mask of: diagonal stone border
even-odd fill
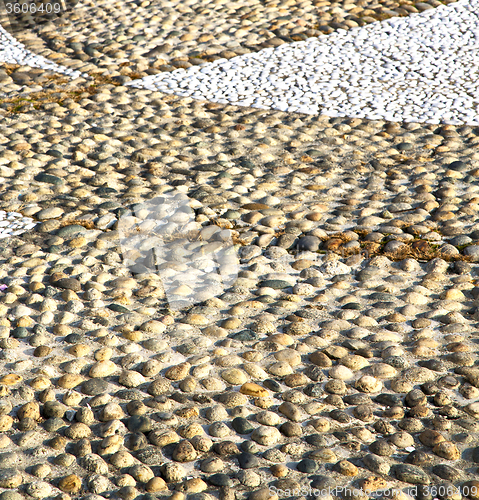
[[[438,8],[404,18],[396,18],[347,31],[339,30],[333,34],[233,58],[229,60],[221,59],[200,68],[179,69],[170,73],[149,76],[129,83],[128,85],[216,102],[293,112],[397,121],[478,125],[479,121],[479,86],[478,81],[479,53],[479,1],[469,0]]]
[[[49,60],[26,49],[23,44],[19,42],[0,25],[0,63],[16,64],[40,68],[53,71],[59,73],[64,74],[72,78],[83,76],[81,72],[73,70],[61,65],[59,65]]]

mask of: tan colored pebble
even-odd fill
[[[135,330],[133,331],[126,331],[123,333],[123,337],[127,340],[131,341],[132,342],[139,342],[143,340],[143,334],[141,331]]]
[[[392,380],[391,383],[391,389],[396,392],[399,393],[405,393],[410,392],[413,388],[413,384],[407,380],[399,377],[397,378]]]
[[[445,441],[438,444],[433,448],[433,452],[440,457],[444,458],[448,460],[459,460],[461,456],[460,452],[454,443],[447,441]]]
[[[376,363],[368,367],[367,372],[371,375],[377,378],[384,379],[394,378],[397,374],[397,370],[389,364],[383,363]]]
[[[1,415],[0,418],[0,432],[5,432],[11,429],[14,420],[12,419],[14,418],[9,415]]]
[[[124,444],[124,440],[122,436],[115,435],[109,436],[104,438],[100,444],[98,450],[98,454],[101,456],[114,454],[114,453],[118,452],[123,445]]]
[[[186,392],[193,392],[195,391],[197,386],[197,382],[195,378],[190,376],[188,376],[179,382],[179,387],[181,391]]]
[[[16,374],[7,374],[0,378],[0,384],[11,386],[21,382],[23,379],[22,375]]]
[[[269,394],[267,390],[257,384],[253,383],[245,383],[241,386],[240,391],[241,393],[250,396],[263,398],[269,396]]]
[[[189,314],[185,320],[187,324],[201,326],[207,325],[209,322],[208,318],[203,315],[199,314]]]
[[[0,449],[3,449],[9,447],[12,443],[11,439],[7,436],[8,435],[3,434],[1,435],[0,436]]]
[[[285,465],[281,464],[274,464],[270,469],[273,476],[278,477],[280,478],[285,477],[288,475],[289,470]]]
[[[309,454],[309,458],[325,463],[333,463],[337,462],[338,458],[334,451],[326,448],[325,449],[321,449],[315,450]]]
[[[192,494],[196,493],[199,493],[206,490],[208,487],[207,483],[206,483],[200,478],[192,478],[187,480],[184,484],[186,493]]]
[[[92,432],[89,425],[79,422],[78,422],[69,426],[65,431],[65,436],[74,439],[81,439],[86,438],[90,436]]]
[[[240,385],[245,383],[248,379],[247,374],[243,370],[236,368],[230,368],[232,369],[223,370],[221,373],[221,377],[226,381],[231,384],[236,385]]]
[[[84,379],[81,375],[68,373],[59,378],[57,384],[60,387],[66,389],[72,389],[77,386],[81,384],[84,380]]]
[[[281,437],[280,431],[274,427],[270,427],[262,426],[255,429],[251,435],[251,439],[255,441],[259,444],[269,446],[273,445],[280,441]]]
[[[123,370],[120,375],[118,382],[122,385],[129,388],[138,386],[145,383],[146,379],[139,373],[133,370]]]
[[[172,494],[169,498],[169,500],[185,500],[186,498],[186,497],[182,492],[178,492],[179,491],[172,493]]]
[[[166,490],[168,489],[168,487],[166,483],[162,478],[158,477],[154,477],[149,480],[145,486],[145,490],[150,493],[153,493]]]
[[[291,336],[287,334],[283,333],[277,333],[279,334],[275,334],[268,337],[268,340],[279,344],[285,346],[289,346],[294,344],[295,342]]]
[[[264,489],[257,490],[250,494],[248,498],[248,500],[279,500],[279,498],[277,494],[272,490],[268,488],[262,488]]]
[[[159,447],[166,446],[170,444],[179,442],[180,436],[176,432],[171,430],[167,431],[159,430],[155,430],[150,433],[148,437],[151,443]],[[195,423],[191,425],[196,425]]]
[[[350,380],[353,376],[353,371],[351,370],[347,367],[343,365],[335,365],[328,371],[328,375],[333,378],[341,380]]]
[[[126,451],[119,451],[111,455],[109,460],[112,465],[120,469],[125,467],[129,467],[133,465],[135,461],[134,457],[130,453]]]
[[[162,321],[155,320],[151,320],[149,321],[144,323],[140,326],[140,330],[149,333],[159,334],[163,333],[166,329],[166,323]]]
[[[89,372],[89,376],[93,378],[101,378],[109,376],[113,374],[117,369],[116,364],[109,360],[99,361],[91,367]]]
[[[68,351],[69,353],[76,357],[82,357],[88,355],[90,352],[90,347],[85,344],[76,344],[72,346],[71,346]]]
[[[170,367],[165,373],[165,377],[171,380],[177,381],[185,378],[188,374],[191,367],[190,363],[185,362],[179,364],[175,366]]]
[[[33,326],[34,322],[33,319],[28,316],[24,316],[20,318],[19,318],[17,322],[17,326],[22,327],[28,327],[26,328]]]
[[[342,460],[336,464],[335,469],[336,471],[345,476],[352,477],[353,477],[357,475],[359,471],[357,467],[353,464],[350,462],[346,460]]]
[[[63,290],[62,294],[61,295],[63,300],[67,302],[71,300],[79,300],[77,293],[72,290]]]
[[[189,407],[191,408],[182,408],[178,410],[175,411],[175,414],[183,418],[194,418],[199,416],[199,412],[198,408],[194,407]]]
[[[256,414],[256,421],[261,424],[270,426],[274,426],[278,425],[281,421],[280,417],[277,413],[269,411],[265,411]]]
[[[254,401],[254,405],[260,408],[265,409],[269,408],[277,403],[273,398],[269,397],[265,398],[255,398]]]
[[[30,283],[29,288],[33,293],[36,293],[44,290],[45,289],[45,285],[43,283],[39,282],[32,282],[34,283]]]
[[[70,326],[63,324],[58,324],[53,327],[53,333],[60,336],[66,336],[70,334],[72,331]]]
[[[242,352],[242,356],[246,361],[253,362],[258,362],[262,360],[264,356],[263,355],[263,354],[257,351],[247,351],[243,353]],[[250,375],[252,374],[248,372]]]
[[[387,489],[387,481],[383,478],[379,476],[370,476],[363,479],[360,483],[362,489],[366,491],[375,491]]]
[[[321,367],[327,368],[332,366],[332,362],[331,360],[327,355],[320,351],[315,351],[309,355],[309,360],[314,364]]]
[[[38,390],[39,391],[44,390],[49,387],[50,387],[51,383],[50,379],[44,376],[38,376],[31,380],[29,384],[34,390]]]
[[[34,466],[32,470],[32,474],[36,477],[43,478],[47,477],[51,472],[52,470],[49,464],[45,463],[41,463]]]
[[[241,363],[239,356],[233,355],[228,355],[228,350],[223,347],[218,347],[214,349],[213,354],[218,357],[215,363],[220,366],[228,366]]]
[[[153,377],[156,375],[161,371],[162,365],[158,360],[154,359],[149,359],[149,360],[145,362],[142,368],[142,375],[146,377]]]
[[[273,375],[278,376],[284,376],[289,375],[293,373],[293,371],[290,364],[283,361],[279,361],[270,365],[268,368],[268,372]]]
[[[211,391],[219,391],[223,389],[224,387],[224,383],[219,379],[215,377],[208,377],[201,380],[200,381],[201,384],[206,390]]]
[[[124,417],[124,413],[120,405],[116,403],[107,403],[102,409],[100,413],[100,421],[118,420]]]
[[[81,488],[81,480],[76,474],[72,474],[60,479],[60,480],[58,485],[59,489],[65,492],[70,493],[78,493]]]
[[[339,360],[340,364],[345,366],[354,371],[357,371],[362,369],[369,365],[369,363],[367,359],[361,356],[355,355],[354,354],[345,356]]]
[[[301,358],[300,354],[296,351],[292,349],[284,349],[275,353],[274,354],[275,359],[279,361],[284,361],[288,363],[292,366],[296,366],[301,363]]]
[[[113,350],[109,347],[103,347],[95,352],[94,356],[96,361],[106,361],[110,360],[110,359],[113,354]]]
[[[85,237],[81,236],[80,236],[70,240],[67,244],[72,248],[80,248],[86,245],[87,244],[87,240]]]
[[[223,329],[224,328],[228,330],[233,330],[239,328],[241,325],[241,320],[237,318],[230,318],[225,320],[224,320],[221,325]]]
[[[253,378],[259,380],[264,380],[268,378],[268,374],[267,373],[264,369],[257,365],[253,363],[244,363],[243,366],[244,371]]]
[[[148,483],[149,480],[153,479],[154,474],[151,468],[143,464],[137,464],[129,469],[129,473],[133,476],[136,481],[142,483]]]
[[[190,441],[194,447],[197,451],[205,453],[209,451],[212,447],[213,446],[213,442],[209,437],[205,436],[201,436],[197,435],[190,439]]]
[[[382,383],[374,377],[368,375],[364,375],[356,382],[355,387],[359,390],[366,393],[372,393],[379,392],[382,387]]]
[[[62,399],[62,401],[65,405],[74,407],[79,405],[83,398],[83,395],[77,392],[72,390],[68,390],[64,395]]]
[[[213,325],[203,329],[202,332],[204,334],[211,337],[222,338],[227,336],[228,334],[228,330],[224,328]]]
[[[31,418],[35,420],[40,420],[40,408],[37,402],[30,401],[19,408],[17,412],[17,417],[20,419]]]
[[[203,435],[204,433],[203,427],[199,424],[197,423],[193,423],[179,429],[178,433],[179,431],[180,436],[186,439],[190,439],[195,436]]]
[[[293,374],[286,375],[283,380],[284,384],[292,388],[306,385],[309,381],[310,379],[307,378],[304,374],[300,373],[291,373]]]
[[[13,468],[9,470],[4,470],[0,476],[0,488],[17,489],[21,485],[23,481],[23,477],[21,473]]]
[[[117,479],[115,484],[119,487],[136,486],[136,482],[133,477],[129,474],[121,474]]]
[[[314,427],[316,431],[321,432],[328,432],[330,428],[330,423],[328,419],[324,418],[319,418],[312,421],[311,420],[311,425]]]

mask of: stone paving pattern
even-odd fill
[[[4,96],[0,105],[0,209],[34,219],[38,225],[28,232],[0,240],[0,500],[33,498],[223,500],[288,498],[303,499],[298,487],[324,488],[350,485],[372,490],[418,487],[417,498],[446,500],[477,499],[479,393],[477,287],[479,252],[478,189],[479,129],[471,126],[408,124],[298,114],[221,105],[125,87],[123,77],[142,76],[142,55],[166,38],[126,41],[149,26],[148,11],[171,17],[171,30],[200,24],[194,16],[204,16],[229,36],[226,26],[239,18],[228,4],[215,9],[155,3],[113,5],[111,15],[101,3],[65,17],[65,26],[17,37],[31,50],[92,77],[70,81],[44,71],[5,65],[2,73]],[[179,312],[169,310],[159,278],[154,273],[133,275],[123,263],[116,222],[132,205],[176,189],[190,196],[197,221],[231,230],[242,263],[238,280],[225,294]],[[264,43],[270,26],[286,30],[315,29],[314,19],[337,29],[339,3],[323,4],[324,18],[305,4],[283,4],[287,13],[262,4],[244,5],[255,35],[247,44]],[[101,33],[106,22],[126,23],[116,58],[95,53],[75,59],[72,53],[40,47],[55,34],[82,44],[87,33]],[[195,41],[172,39],[163,65],[194,50]],[[366,17],[405,7],[386,3],[362,5]],[[430,491],[425,486],[455,485],[462,492]],[[108,74],[94,71],[103,57]],[[217,39],[204,42],[207,47],[230,42]],[[296,17],[313,25],[295,28]],[[75,23],[86,30],[74,36]],[[271,21],[261,9],[271,8]],[[131,66],[120,64],[132,55]]]

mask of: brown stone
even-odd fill
[[[294,342],[293,338],[289,335],[284,333],[278,333],[280,334],[275,334],[268,337],[268,341],[274,342],[283,346],[289,346],[295,343]]]
[[[72,474],[60,479],[60,480],[58,485],[59,489],[67,493],[76,493],[80,491],[81,487],[81,480],[76,474]]]
[[[320,351],[315,351],[309,355],[309,360],[316,365],[322,367],[330,367],[332,366],[332,362],[330,358],[324,353]]]
[[[49,447],[55,450],[63,450],[67,444],[67,440],[62,436],[54,436],[48,443]]]
[[[14,385],[21,382],[24,378],[20,375],[16,374],[7,374],[0,378],[0,384],[6,385],[9,386]]]
[[[444,436],[439,432],[431,429],[427,429],[420,434],[419,437],[420,442],[424,445],[432,448],[440,443],[445,441]]]
[[[322,247],[326,250],[333,251],[339,249],[339,247],[343,244],[343,240],[342,240],[338,238],[330,238],[330,239],[324,242]]]
[[[150,493],[154,493],[159,491],[163,491],[168,489],[168,487],[166,483],[162,478],[158,477],[152,477],[147,483],[145,487],[146,491]]]
[[[171,380],[175,381],[180,380],[184,378],[188,375],[189,370],[191,366],[189,363],[185,362],[175,366],[170,367],[165,373],[165,377]]]
[[[183,418],[194,418],[199,416],[199,412],[198,408],[194,407],[190,407],[188,408],[183,408],[175,411],[176,415],[177,415]]]
[[[383,478],[379,476],[369,476],[361,481],[360,485],[362,490],[367,491],[374,491],[387,489],[387,481]]]
[[[253,383],[249,383],[247,382],[242,385],[240,389],[241,393],[249,396],[258,397],[268,397],[269,395],[268,391],[264,388],[257,384]]]
[[[90,347],[84,344],[76,344],[72,346],[71,346],[68,351],[69,353],[76,357],[82,357],[89,353],[90,351]]]
[[[307,377],[301,373],[293,373],[295,374],[291,374],[284,377],[284,383],[289,387],[298,387],[304,385],[306,385],[309,381]]]
[[[345,476],[352,477],[356,476],[358,473],[358,469],[355,465],[350,462],[346,460],[342,460],[335,465],[334,469],[339,473]]]
[[[36,357],[45,357],[49,355],[52,351],[52,349],[51,347],[42,345],[35,348],[33,355]]]
[[[30,418],[36,420],[40,420],[40,409],[38,403],[31,401],[19,408],[17,412],[17,416],[19,419]]]
[[[448,460],[459,460],[461,456],[460,452],[454,443],[447,441],[443,441],[437,445],[433,448],[433,452],[437,455]]]
[[[471,500],[479,500],[479,481],[475,480],[465,482],[462,486],[461,491],[463,495],[463,497],[467,497]]]
[[[1,415],[0,418],[0,432],[5,432],[11,429],[13,423],[13,419],[14,418],[9,415]]]
[[[417,418],[425,418],[429,416],[431,412],[431,411],[427,406],[423,405],[418,405],[410,409],[408,413],[410,417]]]
[[[192,461],[196,459],[197,453],[195,449],[191,443],[187,440],[183,440],[177,445],[173,453],[173,460],[180,462],[188,462]]]
[[[271,472],[273,476],[281,478],[282,477],[286,477],[289,469],[284,465],[282,464],[276,464],[271,467]]]
[[[71,389],[77,386],[82,383],[84,379],[81,375],[68,373],[59,378],[59,379],[57,383],[58,386],[65,389]]]

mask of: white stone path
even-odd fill
[[[347,31],[338,29],[335,33],[229,59],[221,59],[209,64],[146,77],[127,84],[172,94],[223,103],[293,112],[396,121],[479,125],[479,0],[461,0],[456,3],[401,18],[394,18]]]
[[[40,68],[63,74],[75,78],[82,76],[81,72],[73,70],[61,65],[59,65],[41,56],[37,55],[26,49],[24,45],[19,42],[0,25],[0,68],[2,63],[15,64]]]
[[[347,31],[338,30],[334,33],[226,60],[221,59],[209,64],[146,77],[129,83],[133,87],[146,88],[172,94],[223,103],[294,112],[398,121],[479,125],[479,0],[461,0],[456,3],[401,18],[394,18]],[[47,69],[68,75],[74,78],[80,76],[79,72],[54,63],[29,51],[0,26],[0,62],[14,63]]]

